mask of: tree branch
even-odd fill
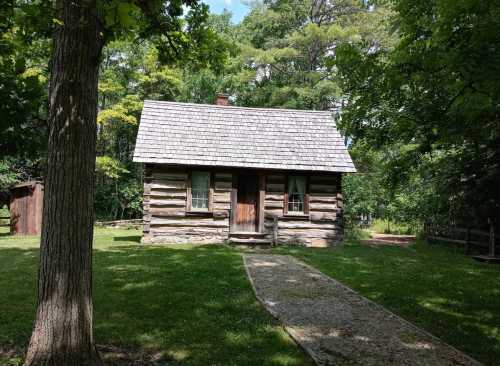
[[[170,46],[173,50],[176,56],[179,56],[179,52],[177,48],[171,38],[169,34],[171,30],[170,25],[166,22],[161,20],[161,15],[154,11],[151,6],[151,0],[136,0],[139,7],[143,12],[146,17],[148,18],[151,25],[151,28],[165,36]]]

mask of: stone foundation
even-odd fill
[[[216,236],[182,235],[156,236],[146,235],[142,237],[141,243],[150,244],[223,244],[227,238],[222,236]]]

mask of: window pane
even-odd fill
[[[192,180],[191,178],[192,186],[192,191],[191,189],[192,198],[191,207],[194,209],[208,209],[209,192],[210,178],[210,174],[207,172],[192,172]]]
[[[304,212],[304,200],[306,181],[304,176],[289,176],[288,185],[288,212]]]

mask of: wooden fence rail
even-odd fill
[[[105,221],[96,221],[95,224],[97,226],[111,227],[132,226],[138,226],[143,224],[143,220],[141,219],[131,219],[127,220],[123,220]]]
[[[6,216],[4,217],[0,217],[0,227],[10,227],[10,217]],[[9,220],[9,223],[4,224],[3,225],[2,220]]]
[[[466,254],[470,254],[470,253],[474,247],[489,248],[490,255],[495,255],[495,250],[498,245],[495,241],[495,230],[486,231],[469,228],[451,227],[434,225],[427,223],[424,226],[424,234],[426,238],[431,241],[438,241],[464,245]]]
[[[140,226],[144,223],[142,219],[131,219],[129,220],[125,220],[103,221],[96,221],[95,225],[97,226],[110,227],[117,227],[136,226]],[[8,216],[0,216],[0,227],[10,227],[10,217]],[[9,221],[7,223],[3,223],[4,219]]]

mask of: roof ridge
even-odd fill
[[[226,106],[214,104],[198,103],[183,102],[171,101],[166,101],[146,99],[143,103],[150,102],[160,104],[201,107],[208,107],[222,109],[240,109],[244,110],[267,111],[283,112],[292,113],[299,113],[331,115],[333,113],[332,111],[316,110],[291,109],[287,108],[281,108],[259,107],[252,107],[234,106],[228,105]]]

